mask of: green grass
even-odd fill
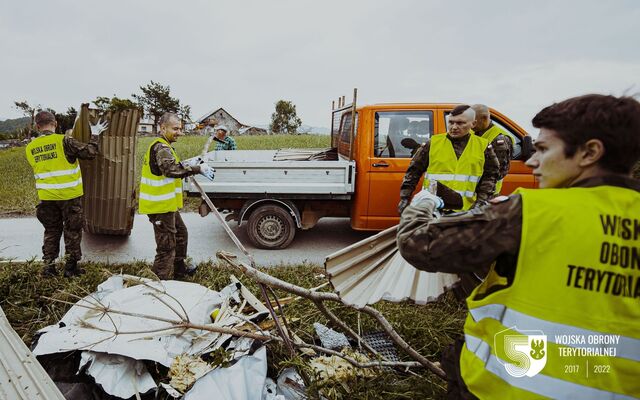
[[[13,327],[27,344],[31,342],[34,332],[43,327],[58,322],[70,306],[49,301],[45,297],[76,301],[66,293],[82,296],[93,290],[112,273],[122,272],[144,276],[152,276],[148,265],[142,262],[126,264],[85,264],[88,273],[72,280],[61,278],[42,279],[38,273],[42,267],[40,263],[14,264],[0,264],[0,303]],[[445,296],[443,300],[423,306],[382,302],[374,306],[383,313],[402,336],[417,350],[431,360],[435,361],[439,359],[441,349],[461,333],[466,310],[451,296]],[[417,375],[385,372],[374,378],[356,378],[344,384],[333,382],[323,387],[323,394],[330,399],[427,399],[443,397],[446,383],[425,370],[415,369]],[[287,319],[301,318],[290,325],[292,330],[305,341],[313,342],[315,338],[312,323],[319,322],[332,326],[308,300],[298,300],[284,307]],[[269,273],[283,280],[308,288],[317,286],[324,282],[325,277],[317,278],[324,271],[321,267],[308,264],[267,269]],[[191,280],[217,291],[227,285],[231,272],[211,263],[200,264],[197,274]],[[291,359],[282,347],[273,343],[269,345],[269,375],[274,378],[284,367],[293,366],[307,370],[306,359],[300,356]],[[381,329],[373,319],[363,314],[360,319],[354,310],[329,302],[330,309],[355,329],[364,332]],[[233,272],[254,293],[260,297],[258,288],[251,280],[240,273]],[[276,291],[279,298],[287,296],[286,292]],[[405,361],[409,358],[401,356]]]
[[[23,215],[35,215],[35,206],[38,202],[32,170],[27,161],[23,147],[0,150],[0,216]],[[259,135],[255,136],[242,136],[236,137],[238,149],[245,150],[291,148],[321,148],[330,146],[330,137],[326,135]],[[179,156],[184,159],[199,155],[206,141],[206,137],[198,136],[186,136],[178,139],[175,147]],[[143,156],[154,137],[139,137],[136,152],[136,182],[139,180]],[[201,201],[197,198],[186,198],[185,211],[194,211]],[[212,144],[211,149],[215,148]]]

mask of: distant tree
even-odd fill
[[[191,117],[191,108],[188,104],[183,106],[182,105],[178,111],[178,114],[180,117],[183,123],[188,123],[192,122]]]
[[[31,133],[34,129],[34,124],[35,116],[36,112],[40,110],[40,106],[30,106],[26,100],[24,101],[14,101],[15,108],[22,112],[24,116],[30,118],[30,122],[28,127],[24,131],[22,135],[28,139],[31,137]]]
[[[115,94],[112,98],[101,96],[98,97],[92,102],[96,107],[104,112],[109,111],[113,112],[128,109],[139,109],[140,113],[144,113],[142,107],[137,103],[129,99],[118,98]]]
[[[180,101],[170,96],[170,87],[161,85],[162,84],[152,81],[151,80],[149,85],[139,87],[142,92],[142,95],[133,94],[132,96],[149,116],[150,115],[154,118],[153,133],[156,134],[158,119],[166,112],[180,113],[181,109]]]
[[[274,133],[282,133],[295,134],[297,130],[301,125],[302,123],[301,119],[297,116],[296,107],[291,101],[279,100],[275,105],[275,111],[271,117],[270,131]]]
[[[68,129],[72,129],[78,114],[77,110],[73,107],[69,107],[66,113],[58,113],[53,110],[48,110],[54,113],[57,123],[57,132],[64,134]]]

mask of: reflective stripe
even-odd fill
[[[80,171],[80,167],[79,164],[76,168],[72,169],[64,170],[60,170],[44,173],[34,174],[35,179],[43,179],[51,177],[61,176],[72,175],[79,172]]]
[[[70,182],[58,184],[56,184],[36,183],[36,189],[61,189],[75,187],[82,184],[82,178],[77,179],[77,180]]]
[[[490,304],[469,310],[476,323],[485,318],[490,318],[498,321],[504,326],[517,331],[538,330],[542,330],[547,337],[548,342],[556,343],[556,335],[580,335],[584,337],[591,335],[612,335],[619,336],[619,341],[616,345],[616,358],[624,358],[640,362],[640,339],[631,338],[621,335],[590,330],[564,324],[556,323],[530,316],[500,304]],[[600,348],[610,347],[610,345],[602,344],[570,344],[559,343],[563,346],[578,348]]]
[[[466,175],[444,174],[437,174],[426,174],[426,178],[429,179],[446,181],[471,182],[477,183],[481,177],[477,176]]]
[[[470,198],[474,197],[475,193],[475,192],[468,191],[456,190],[454,191],[464,197],[468,197]]]
[[[141,183],[144,184],[151,186],[156,187],[162,186],[170,184],[174,184],[175,178],[165,178],[156,180],[154,179],[150,179],[145,177],[141,177]]]
[[[179,188],[175,188],[175,193],[182,194],[183,190],[181,187]]]
[[[140,199],[148,200],[149,201],[156,202],[168,200],[176,198],[175,193],[176,192],[167,193],[169,194],[157,195],[152,195],[140,192]]]
[[[483,362],[486,370],[492,373],[510,385],[530,392],[551,398],[564,398],[587,399],[634,399],[632,397],[590,387],[548,376],[540,373],[532,377],[526,377],[517,378],[509,375],[505,368],[491,352],[490,345],[484,341],[468,334],[465,334],[465,342],[467,349]]]

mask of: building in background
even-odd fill
[[[257,127],[244,124],[240,122],[229,113],[222,108],[218,108],[201,117],[195,122],[200,126],[207,126],[211,119],[215,119],[217,125],[224,125],[228,127],[230,135],[249,135],[268,134],[267,130]]]

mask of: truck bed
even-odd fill
[[[194,176],[204,190],[212,197],[227,197],[231,195],[241,197],[256,195],[288,194],[293,195],[310,195],[315,198],[326,196],[334,198],[338,197],[348,199],[355,191],[355,161],[350,161],[341,157],[336,160],[303,160],[313,155],[310,149],[281,149],[279,150],[243,150],[213,151],[206,154],[205,160],[215,171],[215,178],[213,182],[200,175]],[[198,194],[197,190],[190,184],[189,180],[185,180],[184,189],[191,194]]]

